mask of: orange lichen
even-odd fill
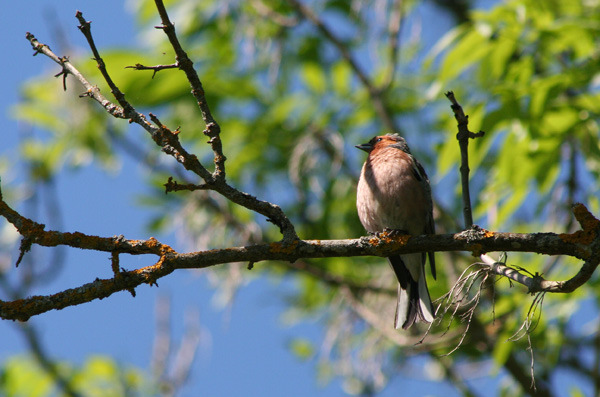
[[[409,241],[411,237],[410,235],[393,233],[394,232],[383,231],[372,237],[368,240],[369,244],[376,247],[383,245],[388,246],[384,249],[387,251],[394,251],[400,248],[405,245]]]
[[[371,237],[368,241],[370,245],[374,245],[375,246],[379,244],[381,240],[375,237]]]
[[[298,245],[298,240],[295,240],[294,242],[288,243],[275,242],[270,244],[270,251],[274,253],[280,253],[289,254],[295,251]]]
[[[492,231],[486,230],[484,229],[485,234],[484,235],[485,238],[489,238],[494,237],[495,233]]]
[[[400,234],[392,232],[386,231],[384,231],[380,233],[379,232],[378,237],[380,241],[386,244],[397,243],[401,245],[405,245],[411,237],[410,235],[404,234]]]

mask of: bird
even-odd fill
[[[405,139],[397,134],[387,134],[372,138],[369,142],[354,146],[369,154],[362,168],[357,187],[357,210],[360,221],[369,233],[374,234],[386,231],[414,235],[435,234],[432,196],[428,177],[423,167],[411,153]],[[407,329],[419,321],[430,323],[434,320],[434,312],[424,273],[426,256],[425,252],[411,254],[393,255],[387,258],[398,280],[398,295],[394,325],[396,329]],[[432,276],[436,278],[434,251],[428,253]]]

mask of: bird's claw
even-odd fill
[[[401,229],[396,229],[386,228],[381,232],[376,233],[377,238],[382,236],[380,235],[384,235],[390,237],[397,237],[403,235],[409,235],[408,231]]]

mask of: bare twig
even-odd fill
[[[224,167],[220,172],[218,164],[214,173],[210,173],[198,160],[196,156],[192,155],[185,150],[178,139],[178,130],[172,131],[160,122],[156,116],[149,114],[156,125],[152,125],[143,114],[137,112],[124,96],[110,77],[91,36],[90,24],[79,12],[75,15],[81,23],[80,29],[90,44],[99,68],[105,78],[121,107],[112,104],[101,95],[99,90],[88,82],[67,60],[57,57],[47,46],[40,43],[29,32],[26,36],[37,53],[43,53],[65,68],[79,79],[87,89],[85,96],[89,96],[100,102],[108,112],[116,117],[127,118],[143,127],[151,136],[155,143],[161,147],[162,151],[172,156],[188,170],[201,177],[211,189],[219,193],[231,201],[258,213],[264,216],[271,222],[278,226],[283,236],[283,241],[289,242],[299,239],[293,225],[279,206],[262,200],[240,191],[227,184],[224,179]],[[204,102],[204,94],[192,64],[184,53],[180,54],[176,47],[180,68],[185,71],[193,88],[193,93],[199,102],[211,139],[211,144],[215,153],[215,163],[224,163],[224,157],[217,156],[220,150],[220,141],[212,139],[218,131],[216,127],[208,125],[215,122]],[[170,39],[175,40],[179,49],[181,48],[176,38],[174,30],[167,26],[166,31]],[[163,5],[163,11],[166,17],[166,12]]]
[[[523,366],[516,357],[514,353],[511,353],[506,360],[504,367],[529,395],[537,397],[550,397],[554,396],[552,389],[548,388],[545,384],[537,384],[535,390],[531,390],[531,376],[528,376],[527,372],[523,370]]]
[[[76,77],[86,89],[86,95],[91,97],[101,104],[106,111],[113,116],[119,118],[127,118],[123,109],[111,102],[103,96],[97,86],[90,84],[78,70],[72,65],[67,57],[59,57],[50,50],[49,46],[41,43],[37,40],[33,34],[27,32],[26,37],[35,51],[34,55],[41,53],[47,56],[61,66],[63,70]]]
[[[441,307],[443,308],[441,319],[449,312],[451,308],[455,308],[451,312],[446,331],[448,331],[453,320],[456,316],[459,310],[463,310],[461,317],[466,324],[460,339],[454,348],[444,356],[448,356],[458,350],[464,341],[471,325],[475,311],[479,304],[484,286],[491,273],[488,269],[479,269],[474,271],[470,271],[471,267],[479,265],[474,263],[464,271],[457,282],[447,294],[438,299],[442,301]],[[477,290],[472,298],[468,297],[472,288],[479,279]]]
[[[530,367],[531,383],[530,387],[535,391],[536,387],[534,367],[535,362],[533,348],[531,340],[531,334],[535,329],[541,316],[543,302],[546,292],[542,291],[537,294],[536,295],[529,309],[526,317],[521,326],[509,339],[509,341],[515,341],[520,339],[525,335],[527,338],[528,347],[527,349],[530,354]]]
[[[180,191],[188,191],[205,190],[209,190],[211,187],[206,184],[198,185],[190,183],[181,184],[176,181],[171,177],[169,177],[168,181],[164,184],[165,188],[165,193]]]
[[[153,70],[152,79],[156,74],[156,73],[162,70],[169,69],[179,68],[179,66],[177,63],[166,65],[145,66],[141,64],[137,63],[135,65],[131,66],[127,66],[124,68],[130,68],[136,70]]]
[[[132,119],[136,122],[142,122],[146,120],[138,120],[141,114],[137,112],[125,98],[124,93],[119,89],[110,76],[96,46],[91,33],[91,22],[85,20],[81,12],[77,11],[75,16],[81,24],[78,27],[85,37],[93,54],[99,70],[111,90],[111,92],[117,101],[124,110],[124,116],[127,118]]]
[[[206,127],[204,134],[210,138],[209,143],[210,143],[214,153],[215,170],[213,175],[213,179],[225,181],[225,164],[226,158],[223,153],[220,135],[220,125],[215,121],[205,97],[204,89],[198,75],[193,66],[193,63],[185,51],[182,47],[176,34],[174,25],[170,20],[167,12],[162,0],[155,0],[155,3],[163,25],[155,27],[163,30],[170,42],[175,52],[177,65],[185,74],[192,88],[192,95],[194,96],[201,111]]]
[[[469,138],[473,139],[484,135],[483,131],[476,133],[469,131],[468,126],[468,116],[466,116],[462,108],[456,100],[453,92],[450,91],[446,93],[447,98],[451,101],[452,105],[451,107],[458,123],[458,129],[459,131],[456,136],[459,143],[461,155],[461,166],[460,166],[462,190],[463,206],[463,210],[465,225],[465,229],[470,229],[473,225],[469,184],[469,171],[470,173],[468,158],[468,142]]]

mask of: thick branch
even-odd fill
[[[48,231],[44,230],[45,225],[37,223],[29,219],[24,217],[10,207],[2,200],[0,200],[0,215],[8,220],[18,231],[22,235],[24,240],[28,242],[27,247],[34,243],[45,247],[68,246],[83,249],[108,252],[120,252],[134,255],[151,254],[160,256],[173,250],[167,245],[163,245],[153,238],[146,240],[127,240],[122,236],[110,237],[112,238],[92,236],[78,232],[68,233],[70,232]]]
[[[10,302],[0,302],[0,318],[25,320],[34,315],[107,297],[116,292],[127,290],[134,294],[134,288],[142,284],[155,284],[156,280],[169,274],[177,269],[198,269],[233,262],[255,263],[268,260],[296,261],[301,258],[372,256],[386,257],[397,254],[437,251],[472,251],[476,256],[484,252],[501,251],[531,252],[550,255],[568,255],[585,260],[581,270],[568,281],[545,281],[537,275],[530,284],[529,278],[518,278],[506,273],[501,266],[491,266],[496,273],[509,277],[528,286],[530,292],[542,290],[550,292],[570,292],[582,285],[589,279],[600,261],[600,222],[589,213],[582,204],[574,208],[574,213],[584,229],[571,234],[537,233],[530,234],[500,233],[481,230],[454,234],[411,236],[406,235],[394,236],[384,233],[374,236],[343,240],[295,240],[291,242],[279,242],[188,253],[179,253],[152,238],[145,241],[89,236],[79,233],[66,233],[44,230],[44,226],[21,216],[0,199],[0,214],[13,224],[23,236],[24,240],[44,246],[66,245],[84,249],[134,254],[153,254],[161,257],[154,265],[135,270],[117,273],[113,279],[99,280],[49,296],[37,296]]]

